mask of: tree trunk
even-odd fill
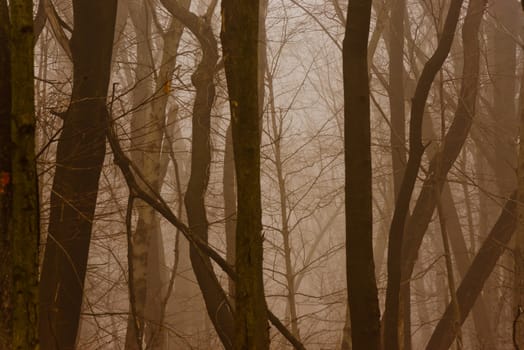
[[[380,320],[373,254],[372,237],[372,183],[369,88],[367,53],[367,45],[371,12],[371,0],[366,1],[349,1],[345,35],[343,43],[344,107],[344,125],[345,175],[346,190],[345,194],[346,216],[346,257],[348,296],[348,302],[350,314],[352,349],[380,349]]]
[[[9,30],[9,14],[6,0],[0,0],[0,78],[0,122],[0,348],[8,349],[12,347],[12,310],[11,306],[12,276],[12,260],[8,224],[11,213],[12,199],[11,176],[12,178],[11,163],[12,152],[10,131],[11,125],[11,92],[10,69]]]
[[[421,135],[422,122],[427,98],[433,81],[449,53],[454,36],[463,0],[453,0],[450,6],[442,34],[435,52],[425,65],[417,85],[412,101],[409,138],[410,146],[409,157],[392,220],[389,237],[388,262],[388,277],[386,299],[384,345],[386,349],[391,350],[399,349],[399,317],[401,276],[408,276],[401,273],[402,264],[401,260],[403,247],[403,240],[406,220],[409,210],[410,202],[424,150]]]
[[[265,299],[262,267],[263,259],[263,242],[261,216],[260,171],[260,124],[258,90],[258,59],[259,1],[246,2],[238,0],[222,0],[222,29],[221,34],[231,114],[233,143],[237,181],[237,197],[236,258],[235,266],[237,275],[235,298],[235,324],[236,330],[235,349],[255,349],[260,350],[269,349],[268,315]]]
[[[515,195],[507,201],[496,223],[487,237],[473,261],[467,273],[464,277],[457,291],[457,297],[460,308],[460,325],[464,322],[468,315],[474,303],[481,291],[485,282],[489,276],[499,258],[504,251],[515,229],[517,217]],[[444,314],[437,325],[425,350],[447,350],[457,335],[457,329],[454,325],[455,321],[455,313],[453,305],[449,304]]]
[[[479,45],[477,36],[483,11],[479,4],[473,4],[477,10],[473,11],[468,8],[468,13],[463,28],[464,56],[464,76],[454,120],[447,133],[442,148],[442,155],[436,154],[431,161],[429,170],[430,176],[425,180],[410,219],[407,224],[408,235],[404,255],[403,278],[410,278],[422,240],[436,205],[436,194],[433,188],[437,180],[444,178],[459,154],[470,129],[473,120],[478,90],[479,68]],[[436,166],[436,159],[440,159],[438,170]]]
[[[57,145],[56,168],[51,197],[51,206],[49,230],[41,277],[40,332],[42,350],[55,349],[66,350],[75,349],[83,294],[83,288],[100,174],[105,155],[105,131],[107,114],[106,101],[110,72],[117,0],[74,0],[73,5],[75,25],[71,41],[74,69],[72,98],[65,117],[63,129]]]
[[[403,61],[404,59],[404,16],[406,9],[405,0],[394,0],[390,2],[391,12],[389,35],[389,54],[390,58],[389,69],[389,87],[388,92],[389,96],[391,119],[391,126],[390,135],[392,151],[392,159],[394,198],[396,204],[401,186],[407,161],[406,153],[405,117],[404,74],[405,70]],[[399,340],[403,345],[403,350],[411,350],[411,302],[410,283],[406,282],[401,286],[399,303],[400,303],[401,316],[399,319],[402,338]]]
[[[12,339],[11,348],[16,349],[38,349],[38,334],[37,330],[38,314],[38,267],[39,219],[38,184],[36,168],[35,145],[35,132],[36,120],[34,110],[34,70],[32,1],[24,0],[17,0],[9,2],[10,18],[10,38],[9,42],[10,54],[11,111],[11,174],[5,175],[0,179],[1,183],[9,186],[9,176],[12,180],[12,200],[7,232],[12,269],[8,275],[12,278],[10,287],[11,317],[8,322],[12,321]],[[0,4],[4,8],[0,12],[5,12],[5,6]],[[6,29],[6,24],[1,25]]]

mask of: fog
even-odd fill
[[[524,114],[524,7],[517,0],[348,0],[328,0],[263,0],[248,2],[233,0],[42,0],[34,2],[34,112],[39,215],[38,321],[33,320],[41,350],[58,349],[312,349],[370,350],[520,349],[524,347],[524,151],[522,145]],[[0,5],[13,11],[15,1],[3,1]]]

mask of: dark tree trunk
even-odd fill
[[[75,348],[83,294],[83,287],[98,189],[98,183],[105,154],[105,130],[107,114],[106,101],[110,72],[117,0],[74,0],[73,5],[75,25],[71,41],[74,68],[73,89],[69,108],[65,116],[63,130],[57,146],[56,168],[51,197],[51,209],[48,236],[41,278],[40,330],[42,350],[53,349],[67,350]]]
[[[9,15],[6,0],[0,0],[0,7],[0,124],[0,348],[4,349],[11,348],[12,334],[11,300],[12,280],[12,260],[8,227],[9,218],[11,213],[11,176],[11,136],[10,132],[11,118],[11,94],[9,36]]]
[[[349,1],[345,36],[343,44],[344,106],[344,131],[346,200],[346,258],[348,293],[348,302],[350,314],[352,347],[354,349],[380,349],[380,317],[373,257],[372,236],[372,180],[369,87],[367,55],[367,45],[371,11],[371,0],[365,1]]]
[[[182,22],[198,38],[202,51],[202,59],[191,78],[196,90],[195,102],[193,108],[192,135],[191,170],[188,186],[184,200],[190,229],[203,242],[207,242],[208,236],[208,225],[205,204],[205,199],[209,178],[209,171],[211,163],[211,146],[210,133],[211,111],[215,97],[214,73],[218,57],[217,45],[208,19],[202,21],[194,14],[184,9],[176,1],[162,0],[163,4],[173,16]],[[205,255],[194,245],[190,245],[190,257],[192,266],[204,299],[209,316],[222,343],[226,349],[232,349],[234,342],[234,331],[233,314],[228,302],[227,296],[215,274],[209,257]]]
[[[410,147],[409,152],[409,157],[401,187],[398,196],[389,234],[388,253],[388,277],[386,299],[384,345],[387,350],[394,350],[399,349],[399,318],[401,274],[401,262],[405,224],[409,209],[409,205],[424,151],[421,135],[422,123],[427,98],[433,81],[449,53],[454,36],[463,0],[453,0],[450,6],[442,34],[435,52],[425,65],[418,82],[412,102],[409,136]]]
[[[222,30],[221,34],[230,104],[235,165],[237,180],[237,196],[236,261],[235,265],[237,276],[235,296],[235,335],[235,349],[254,349],[263,350],[269,348],[268,316],[264,293],[262,266],[263,256],[263,244],[261,214],[260,173],[260,121],[258,107],[258,57],[259,1],[222,0]]]
[[[478,90],[479,68],[479,46],[477,35],[484,7],[480,7],[486,0],[476,0],[483,3],[474,5],[479,10],[473,11],[468,9],[469,18],[465,22],[463,28],[464,54],[464,75],[454,120],[444,140],[442,155],[438,154],[433,157],[429,170],[430,176],[425,180],[405,232],[410,232],[405,245],[403,273],[404,278],[410,278],[412,272],[417,259],[418,251],[436,205],[436,192],[433,186],[444,178],[453,164],[460,152],[471,127],[475,110]],[[439,159],[439,168],[436,167],[436,159]]]
[[[517,218],[515,195],[511,199],[507,201],[496,223],[487,237],[473,261],[471,266],[462,281],[457,291],[457,297],[460,308],[460,326],[465,321],[484,285],[499,258],[504,251],[516,227],[516,216]],[[456,336],[458,330],[455,324],[455,313],[453,304],[449,304],[444,314],[437,325],[425,350],[446,350],[450,347]]]
[[[7,198],[11,206],[7,233],[9,244],[11,270],[8,275],[11,279],[10,284],[11,319],[12,323],[12,339],[10,349],[38,349],[38,336],[37,332],[38,312],[38,264],[39,218],[38,186],[35,151],[35,128],[36,122],[34,110],[34,70],[32,0],[15,0],[9,2],[10,24],[9,36],[10,62],[11,111],[11,174],[0,178],[1,182],[9,186],[9,177],[12,185],[11,198]],[[0,12],[4,13],[6,8],[3,2]],[[2,24],[3,28],[8,24]]]
[[[189,226],[192,232],[203,241],[208,242],[208,224],[205,203],[205,199],[209,178],[209,170],[211,166],[211,111],[215,98],[214,71],[218,58],[217,46],[209,23],[205,23],[205,28],[199,29],[200,33],[206,33],[206,41],[201,41],[203,53],[202,61],[192,76],[192,82],[196,89],[196,95],[193,110],[192,133],[191,171],[185,198],[185,203]],[[190,245],[190,257],[195,275],[203,294],[209,316],[225,348],[232,349],[234,341],[234,334],[233,315],[228,303],[227,297],[215,274],[209,257],[205,255],[194,245]]]

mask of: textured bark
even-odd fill
[[[462,324],[467,317],[485,282],[489,276],[499,258],[504,251],[515,229],[517,217],[515,195],[511,199],[507,201],[497,221],[475,257],[467,273],[464,277],[457,291],[458,304],[460,305],[460,323]],[[425,350],[447,350],[457,335],[457,329],[454,325],[455,321],[454,311],[454,307],[450,304],[437,325]]]
[[[73,5],[75,25],[71,41],[74,68],[73,75],[73,90],[70,104],[64,119],[63,129],[57,145],[56,168],[51,197],[51,209],[48,236],[41,277],[40,330],[41,350],[54,349],[66,350],[75,348],[83,293],[83,288],[100,174],[105,154],[105,130],[107,114],[106,101],[109,81],[116,10],[116,0],[74,0]]]
[[[0,78],[0,112],[0,348],[5,349],[11,348],[12,336],[12,314],[11,301],[12,279],[12,260],[8,224],[11,213],[12,200],[11,195],[11,172],[11,135],[10,131],[11,123],[11,92],[10,69],[9,32],[9,15],[6,0],[0,0]]]
[[[349,1],[348,8],[346,29],[343,45],[344,105],[344,127],[345,171],[346,239],[346,258],[348,293],[348,302],[350,314],[352,349],[380,349],[380,320],[373,254],[372,237],[372,188],[370,115],[367,46],[371,12],[371,1]]]
[[[262,272],[263,246],[261,215],[260,174],[260,127],[258,89],[258,57],[259,1],[246,2],[238,0],[222,0],[222,28],[221,35],[231,114],[233,142],[237,180],[237,201],[236,260],[235,265],[237,276],[235,296],[235,349],[269,349],[268,314],[264,294],[263,276]]]
[[[418,82],[412,102],[409,135],[410,148],[408,161],[396,204],[389,235],[388,262],[388,277],[386,299],[384,345],[386,349],[394,350],[399,349],[399,299],[401,280],[401,271],[402,265],[401,260],[406,220],[409,210],[409,205],[424,151],[421,134],[422,124],[426,102],[433,80],[443,64],[450,50],[462,5],[463,0],[453,0],[450,6],[442,34],[435,52],[425,65]]]
[[[12,155],[11,162],[12,196],[11,209],[8,227],[9,248],[12,260],[11,288],[12,334],[11,349],[38,349],[38,334],[37,330],[38,314],[38,262],[39,222],[38,183],[36,168],[35,145],[35,131],[36,121],[34,107],[34,69],[32,0],[16,0],[9,3],[10,19],[10,35],[9,46],[10,50],[11,114],[11,127]],[[3,177],[2,183],[8,178]]]

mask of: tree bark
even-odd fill
[[[11,164],[12,151],[10,130],[11,126],[11,82],[10,77],[9,22],[9,14],[6,0],[0,0],[0,78],[0,112],[0,348],[8,349],[12,347],[12,310],[11,306],[12,276],[12,256],[10,246],[10,239],[8,225],[12,207],[12,192],[11,179],[12,175]]]
[[[236,256],[235,266],[237,275],[235,298],[235,333],[235,349],[269,349],[268,315],[264,294],[263,272],[263,242],[261,216],[260,171],[260,126],[258,88],[258,59],[259,1],[246,2],[238,0],[222,0],[222,27],[221,36],[223,47],[224,60],[230,104],[234,155],[237,180],[237,199]]]
[[[105,155],[105,131],[107,115],[106,102],[110,72],[117,0],[74,0],[73,4],[74,20],[75,25],[71,41],[74,68],[73,75],[73,88],[70,105],[65,116],[63,128],[57,146],[56,167],[51,197],[51,209],[48,236],[41,276],[40,331],[42,350],[53,349],[67,350],[75,348],[83,294],[83,288],[93,221],[98,189],[98,183]]]
[[[11,100],[11,158],[12,204],[8,225],[9,246],[12,269],[9,275],[12,279],[10,293],[11,310],[12,322],[12,338],[11,349],[38,349],[38,270],[39,218],[38,183],[36,167],[35,144],[36,121],[34,107],[34,67],[32,0],[16,0],[9,3],[10,21],[9,33]],[[4,175],[0,181],[9,185],[9,176]],[[0,4],[4,9],[0,12],[5,12],[5,5]]]
[[[350,314],[352,349],[380,349],[380,320],[373,254],[372,237],[372,182],[370,116],[368,68],[367,55],[367,45],[371,13],[371,1],[353,1],[349,0],[345,35],[343,43],[344,113],[345,182],[346,228],[346,260],[349,310]]]

